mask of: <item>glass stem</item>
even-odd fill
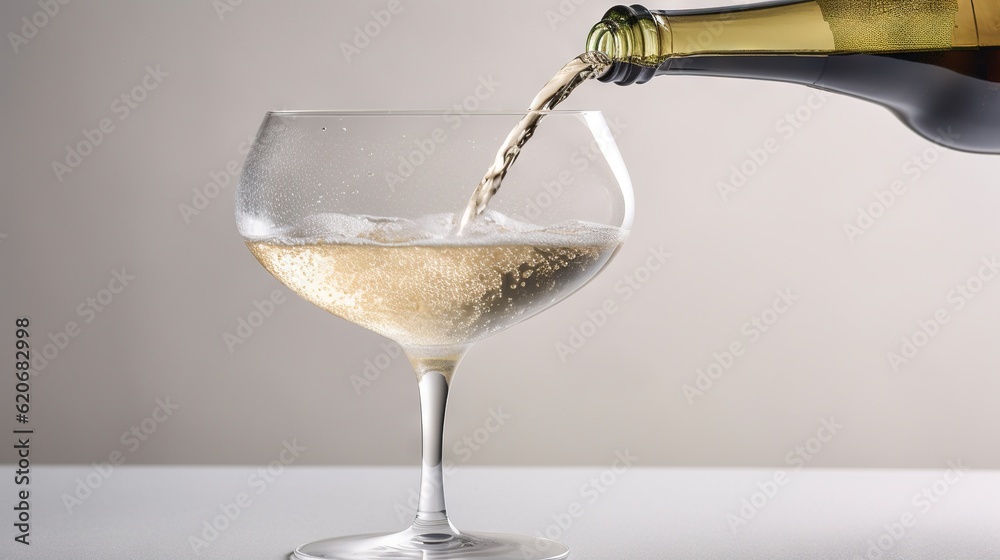
[[[421,481],[416,516],[411,528],[427,540],[445,539],[457,535],[458,531],[449,522],[446,509],[443,481],[443,433],[449,385],[461,354],[455,357],[411,358],[417,377],[420,402],[422,445]]]

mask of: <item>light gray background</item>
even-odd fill
[[[558,1],[489,3],[407,1],[361,52],[346,58],[343,47],[387,2],[246,1],[220,17],[211,2],[70,2],[15,53],[8,36],[41,8],[34,2],[6,2],[0,7],[2,98],[0,238],[0,349],[5,371],[13,369],[14,318],[28,315],[36,353],[71,320],[81,331],[32,378],[33,459],[45,462],[100,462],[119,452],[126,463],[263,463],[276,458],[285,440],[305,445],[301,464],[415,464],[419,453],[416,390],[407,362],[398,358],[358,394],[350,381],[381,354],[384,340],[295,298],[260,268],[236,235],[232,181],[187,221],[179,210],[233,161],[268,109],[445,109],[472,99],[481,80],[499,83],[480,108],[520,108],[561,64],[580,51],[587,31],[610,4],[564,0]],[[1000,253],[1000,158],[941,151],[905,129],[885,110],[848,98],[834,98],[807,110],[812,91],[791,85],[697,78],[660,78],[644,86],[585,85],[566,106],[601,109],[625,127],[618,140],[636,188],[637,216],[630,243],[600,278],[562,305],[473,348],[455,382],[448,431],[449,458],[459,464],[610,464],[616,450],[628,449],[646,465],[786,465],[806,445],[809,467],[943,467],[950,458],[978,468],[1000,468],[993,430],[999,424],[1000,278],[991,282],[961,311],[946,300],[950,289],[976,274],[981,258]],[[910,363],[893,372],[886,355],[942,306],[952,319]],[[702,396],[689,403],[681,389],[735,340],[747,343],[747,352]],[[908,188],[865,234],[849,242],[842,227],[897,178]],[[781,146],[737,193],[724,202],[716,186],[770,137]],[[740,327],[788,287],[800,298],[758,341],[749,344]],[[621,307],[581,349],[561,360],[556,347],[610,297]],[[287,299],[231,354],[222,338],[277,288]],[[116,128],[60,182],[51,166],[106,117]],[[627,301],[614,286],[640,270],[650,250],[662,247],[674,256]],[[88,323],[77,311],[122,268],[136,278]],[[111,104],[141,83],[149,65],[168,74],[125,119]],[[0,383],[0,419],[6,430],[14,425],[12,375]],[[902,167],[922,153],[937,157],[917,182]],[[797,110],[808,118],[790,139],[778,131],[780,121]],[[818,447],[809,440],[831,416],[843,428]],[[180,407],[160,423],[150,420],[160,398]],[[491,409],[510,416],[498,431],[484,431]],[[139,442],[122,435],[144,422],[155,431]],[[476,448],[461,443],[464,436],[487,440]],[[5,444],[0,459],[13,461],[12,448]]]

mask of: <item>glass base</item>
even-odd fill
[[[560,543],[540,538],[515,535],[484,533],[419,533],[410,529],[399,533],[371,534],[333,538],[302,545],[295,550],[293,557],[302,560],[328,559],[343,560],[370,560],[393,559],[443,560],[462,559],[502,560],[558,560],[568,558],[569,549]]]

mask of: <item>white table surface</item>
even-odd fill
[[[451,518],[459,529],[533,534],[547,528],[572,549],[572,560],[661,559],[826,559],[878,558],[874,541],[882,535],[881,559],[1000,559],[1000,472],[969,471],[949,485],[942,471],[848,470],[787,470],[788,480],[748,522],[732,531],[727,514],[738,515],[742,499],[751,500],[759,482],[772,479],[775,469],[658,469],[635,467],[615,476],[602,493],[589,483],[606,469],[595,467],[553,468],[460,468],[447,479]],[[213,558],[224,559],[284,559],[297,544],[337,535],[402,529],[408,493],[417,486],[417,469],[393,467],[287,467],[268,482],[246,467],[117,467],[91,495],[68,511],[62,495],[72,496],[80,480],[98,481],[93,466],[32,466],[30,547],[15,543],[13,526],[14,478],[6,476],[2,501],[4,535],[0,559],[64,558],[76,560]],[[251,500],[215,539],[196,554],[190,540],[242,492]],[[886,524],[898,523],[908,513],[913,521],[898,538],[886,534]],[[926,487],[935,498],[913,500]],[[573,501],[579,504],[578,517],[567,516]],[[561,513],[565,530],[555,525]]]

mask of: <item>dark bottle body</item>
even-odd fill
[[[994,74],[998,64],[990,64],[998,53],[993,49],[988,50],[911,53],[900,55],[847,54],[822,56],[702,56],[669,59],[656,69],[655,75],[694,75],[759,79],[796,83],[851,96],[882,105],[891,111],[906,125],[925,138],[951,148],[969,152],[1000,153],[1000,86]],[[966,67],[966,74],[943,65],[944,59],[956,59]]]

